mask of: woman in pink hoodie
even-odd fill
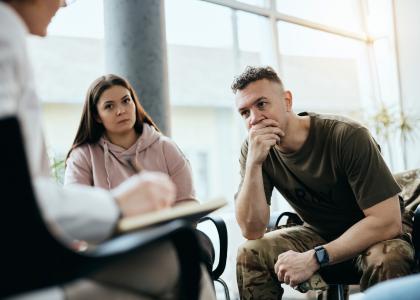
[[[71,149],[67,156],[64,185],[79,184],[101,187],[108,190],[115,188],[127,178],[143,170],[162,172],[168,174],[176,186],[177,190],[175,204],[185,201],[196,201],[190,165],[181,151],[173,141],[161,133],[155,123],[142,107],[134,90],[127,80],[118,76],[110,74],[101,77],[94,81],[88,90],[79,127]]]
[[[187,201],[197,201],[195,194],[190,166],[188,161],[181,151],[173,141],[161,133],[155,123],[142,107],[134,90],[127,80],[118,76],[110,74],[101,77],[94,81],[88,90],[79,127],[73,144],[67,156],[64,185],[79,184],[100,187],[110,190],[116,187],[126,179],[142,170],[157,171],[168,174],[176,186],[176,200],[173,205]],[[208,237],[198,230],[198,237],[203,250],[201,257],[207,268],[211,272],[214,256],[214,250]],[[145,207],[144,211],[160,209],[144,202]]]

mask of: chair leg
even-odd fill
[[[328,289],[326,292],[326,299],[329,300],[348,300],[349,298],[349,290],[348,285],[342,284],[331,284],[333,285],[329,285]]]
[[[338,300],[346,300],[345,297],[344,290],[344,286],[342,284],[338,284],[340,285],[337,285],[337,288]]]
[[[225,298],[226,300],[230,300],[230,296],[228,287],[226,283],[220,278],[216,279],[217,283],[218,282],[223,286],[225,294]]]

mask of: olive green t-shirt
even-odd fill
[[[271,204],[271,197],[273,188],[277,189],[305,222],[327,240],[335,239],[350,227],[364,217],[363,210],[398,194],[400,189],[383,159],[378,145],[364,126],[357,122],[344,117],[332,115],[323,115],[311,113],[301,113],[301,115],[310,115],[310,126],[308,136],[302,147],[296,152],[287,154],[280,152],[276,146],[271,149],[262,167],[265,194],[268,204]],[[240,160],[242,182],[245,172],[246,159],[248,148],[247,139],[242,146]]]

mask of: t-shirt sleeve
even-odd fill
[[[245,174],[246,163],[248,150],[248,140],[245,140],[242,145],[239,159],[240,169],[240,183],[237,191],[235,195],[235,200],[242,187]],[[266,172],[264,170],[264,166],[262,172],[265,195],[268,205],[271,205],[271,199],[272,191],[274,187]]]
[[[341,163],[346,176],[355,196],[357,203],[361,209],[366,209],[393,196],[397,195],[401,190],[386,164],[380,152],[379,147],[366,128],[361,127],[355,130],[346,137],[341,150]]]
[[[73,150],[70,155],[66,162],[66,167],[64,177],[64,185],[79,184],[93,186],[93,180],[92,167],[91,162],[88,155],[88,151],[83,145]]]

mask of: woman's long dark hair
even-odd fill
[[[96,121],[98,115],[97,104],[102,94],[108,89],[114,86],[121,86],[129,90],[130,95],[136,107],[136,121],[133,127],[140,136],[143,130],[143,123],[147,123],[153,127],[158,131],[160,131],[150,116],[149,116],[140,103],[137,95],[130,83],[125,79],[113,74],[109,74],[100,77],[92,83],[87,92],[82,114],[77,132],[71,148],[67,155],[66,161],[74,149],[85,144],[92,144],[97,143],[104,133],[105,131],[104,125]]]

